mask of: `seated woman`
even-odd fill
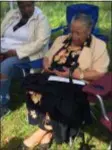
[[[0,61],[1,65],[0,63],[1,68],[0,73],[0,86],[1,84],[0,93],[0,105],[6,104],[9,99],[10,99],[9,92],[9,88],[11,80],[13,68],[14,64],[22,62],[25,62],[29,60],[34,60],[43,57],[45,53],[48,49],[48,46],[50,34],[50,28],[47,20],[43,13],[39,8],[34,6],[34,2],[32,1],[18,1],[17,3],[19,9],[13,10],[7,13],[6,17],[3,20],[1,26],[1,40]]]
[[[55,139],[56,143],[60,144],[64,142],[68,142],[70,136],[75,136],[77,128],[81,125],[84,120],[87,124],[91,123],[91,119],[89,105],[87,99],[87,95],[82,91],[83,85],[77,85],[73,84],[71,79],[85,80],[90,82],[99,78],[104,75],[107,71],[109,63],[109,58],[105,42],[97,38],[93,35],[91,35],[92,24],[93,22],[91,16],[84,14],[80,13],[73,17],[70,28],[71,32],[69,35],[58,37],[51,48],[47,53],[43,61],[43,65],[44,69],[42,73],[27,76],[24,81],[23,86],[25,87],[28,99],[27,100],[28,118],[30,123],[34,125],[39,125],[39,129],[33,135],[28,138],[24,140],[21,149],[28,149],[35,146],[39,144],[45,148],[52,138],[53,137]],[[70,79],[69,83],[62,82],[48,81],[50,75],[55,75],[61,77],[69,78]]]

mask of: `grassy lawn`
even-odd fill
[[[2,150],[17,150],[17,147],[22,140],[27,137],[37,129],[39,127],[35,126],[35,127],[28,124],[26,116],[27,113],[25,103],[25,97],[24,92],[21,88],[21,85],[19,81],[15,80],[13,80],[13,84],[11,86],[11,101],[9,105],[10,105],[11,112],[6,116],[5,117],[1,122],[2,135],[1,138],[1,144]],[[107,149],[110,139],[109,135],[105,128],[103,128],[99,122],[93,122],[93,123],[90,127],[86,127],[85,129],[85,133],[86,141],[90,141],[88,143],[91,145],[95,145],[96,147],[92,150],[107,150]],[[76,141],[75,140],[71,149],[67,144],[63,144],[62,146],[62,150],[78,150],[79,145],[81,141],[81,138],[77,138]],[[57,146],[54,141],[54,143],[52,145],[52,150],[58,150],[57,147]],[[111,110],[110,104],[108,104],[108,105]]]
[[[11,112],[1,121],[1,146],[2,150],[17,150],[17,146],[22,140],[28,136],[38,128],[30,125],[27,122],[26,114],[27,114],[25,103],[25,99],[24,92],[20,85],[20,81],[16,80],[13,80],[10,90],[11,94],[11,101],[9,105],[10,105]],[[52,28],[56,27],[60,25],[65,25],[66,23],[66,18],[65,14],[66,6],[77,2],[38,2],[38,6],[42,9],[47,16]],[[90,127],[85,127],[86,135],[86,140],[90,139],[89,143],[90,145],[92,144],[96,146],[93,150],[107,150],[110,138],[108,132],[97,122],[93,123]],[[111,44],[112,39],[111,32],[112,32],[111,25],[111,2],[106,2],[108,3],[102,2],[92,2],[94,4],[98,5],[100,8],[99,21],[98,25],[101,29],[101,33],[108,35],[109,39],[108,47],[110,56],[112,56],[112,51],[111,46],[112,48],[112,42]],[[79,137],[74,143],[72,148],[65,144],[63,144],[62,149],[63,150],[78,150],[79,143],[81,142]],[[54,141],[52,146],[52,150],[57,150],[57,146]],[[112,108],[112,104],[108,103],[110,104],[107,104],[109,110]],[[8,7],[5,1],[4,3],[3,1],[2,6]],[[112,64],[111,62],[110,69],[112,72]],[[90,3],[92,3],[91,2],[87,2]]]

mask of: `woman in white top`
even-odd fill
[[[12,75],[12,71],[15,69],[13,67],[15,63],[23,62],[27,60],[27,59],[34,60],[43,57],[45,53],[48,48],[48,44],[50,35],[50,28],[47,19],[39,8],[34,6],[34,2],[32,1],[17,1],[19,9],[13,10],[9,12],[8,12],[1,25],[1,39],[0,60],[1,65],[0,78],[1,85],[0,92],[0,104],[6,104],[9,98],[9,88]]]

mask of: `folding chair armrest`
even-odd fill
[[[107,94],[107,92],[104,88],[104,87],[100,85],[89,84],[85,86],[84,85],[83,91],[87,93],[95,96],[96,95],[102,95],[103,96]]]
[[[109,121],[108,115],[107,115],[105,107],[103,102],[103,98],[101,97],[107,96],[112,93],[112,73],[108,73],[106,74],[102,77],[99,79],[95,81],[90,84],[86,85],[83,89],[83,91],[87,93],[88,94],[90,94],[96,96],[97,100],[99,101],[103,117],[107,120]]]
[[[43,58],[39,59],[36,60],[32,61],[31,61],[24,63],[15,64],[14,66],[22,70],[25,77],[26,74],[26,71],[30,71],[30,69],[39,69],[43,67],[43,60],[42,62]]]
[[[20,63],[18,64],[14,64],[14,68],[15,67],[19,68],[22,72],[24,77],[28,74],[26,73],[29,73],[31,68],[29,64],[30,63]]]
[[[108,94],[112,93],[112,73],[111,72],[104,75],[104,76],[97,80],[92,82],[92,83],[89,84],[84,87],[83,90],[84,92],[95,95],[107,96]]]
[[[39,59],[29,62],[29,66],[34,69],[39,68],[43,68],[43,58]]]
[[[15,64],[15,66],[21,69],[29,69],[34,68],[32,69],[38,68],[42,68],[43,67],[43,63],[42,65],[43,61],[42,63],[43,58],[39,59],[36,60],[32,61],[31,61],[24,63]]]

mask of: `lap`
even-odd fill
[[[63,142],[68,142],[69,138],[67,137],[71,136],[75,136],[77,132],[78,128],[79,128],[83,121],[85,121],[85,123],[91,123],[91,119],[88,101],[86,99],[86,94],[82,92],[82,86],[79,86],[68,83],[52,82],[48,82],[47,80],[49,76],[47,76],[46,80],[43,80],[44,76],[43,74],[36,74],[26,77],[24,87],[25,85],[26,91],[32,90],[30,91],[34,91],[35,95],[34,101],[28,93],[29,100],[28,98],[27,101],[27,106],[29,114],[29,120],[31,124],[35,123],[40,125],[39,127],[43,129],[43,125],[45,128],[45,124],[43,124],[43,121],[45,116],[40,118],[39,115],[43,110],[44,114],[47,112],[49,113],[51,120],[51,124],[53,129],[55,141],[59,144]],[[35,116],[37,117],[32,119],[32,115],[31,113],[33,109],[36,114],[38,114]],[[40,98],[38,94],[37,95],[37,97],[36,96],[36,93],[42,94],[41,102],[39,99],[35,99],[37,98]],[[43,106],[42,111],[39,106],[39,105]]]
[[[18,63],[22,63],[26,61],[26,59],[22,59],[21,61],[18,57],[11,57],[9,58],[8,58],[1,62],[1,69],[0,73],[2,74],[9,75],[10,71],[12,71],[14,64]]]
[[[27,82],[24,85],[27,90],[29,90],[34,91],[38,93],[38,92],[42,94],[41,103],[39,100],[39,104],[41,104],[41,111],[45,112],[49,112],[52,118],[61,121],[62,119],[64,123],[68,123],[72,125],[73,125],[73,121],[75,126],[77,121],[81,122],[82,118],[84,119],[85,115],[89,112],[89,108],[85,93],[82,92],[82,86],[79,86],[68,83],[52,82],[44,81],[44,83],[42,80],[44,77],[42,73],[42,75],[38,74],[34,74],[36,75],[32,75],[26,78],[25,82]],[[34,104],[32,100],[30,102],[28,99],[27,103],[30,103],[30,107],[34,105],[35,109],[37,105],[38,106],[38,103],[35,101],[37,104]],[[42,81],[43,83],[42,85]],[[36,108],[38,109],[38,107]]]

